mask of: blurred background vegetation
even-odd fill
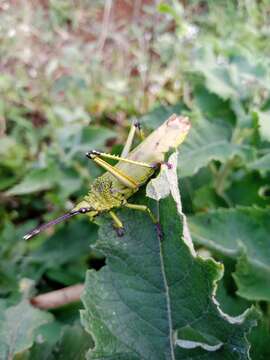
[[[97,226],[80,218],[50,230],[29,242],[23,242],[22,235],[28,230],[42,222],[50,220],[71,209],[77,199],[86,193],[92,180],[101,173],[83,154],[91,149],[119,152],[124,142],[132,119],[137,117],[146,129],[152,130],[172,112],[180,112],[192,117],[193,131],[184,147],[179,173],[184,209],[188,215],[218,207],[229,208],[237,205],[266,207],[269,203],[270,126],[269,113],[270,5],[268,0],[170,1],[117,0],[97,1],[75,0],[71,1],[59,0],[1,0],[0,5],[0,263],[0,292],[2,309],[18,302],[22,295],[22,289],[41,293],[84,281],[85,272],[88,267],[98,268],[103,263],[99,255],[89,251],[89,244],[97,238]],[[61,332],[63,326],[79,322],[78,308],[81,304],[54,311],[54,341],[48,336],[50,346],[45,349],[53,358],[53,343],[66,341],[76,332],[72,326]],[[253,359],[269,359],[267,345],[269,320],[265,321],[262,330],[265,341],[258,344],[259,335],[254,335],[258,352]],[[234,303],[227,301],[228,311],[238,313],[251,303],[235,296],[235,285],[228,285],[228,291],[233,294]],[[269,306],[264,302],[264,308],[268,315]],[[228,269],[234,265],[229,261]],[[35,344],[31,359],[35,353]]]

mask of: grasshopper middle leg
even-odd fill
[[[147,213],[148,214],[155,225],[159,225],[158,219],[156,217],[148,206],[139,204],[134,204],[126,203],[124,206],[130,209],[142,211]],[[115,230],[119,236],[123,236],[124,232],[124,227],[122,222],[119,218],[113,211],[109,211],[109,214],[113,220]]]

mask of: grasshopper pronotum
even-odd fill
[[[137,125],[134,123],[131,128],[126,144],[120,157],[115,155],[100,152],[93,150],[88,152],[86,156],[91,159],[97,164],[106,170],[104,174],[94,180],[87,195],[69,212],[54,220],[40,226],[27,233],[23,238],[27,240],[49,227],[78,214],[86,214],[92,222],[96,216],[107,211],[112,219],[115,227],[120,236],[124,228],[121,221],[112,209],[125,206],[125,207],[147,212],[155,223],[156,221],[155,217],[147,206],[135,204],[130,204],[127,200],[153,175],[155,171],[165,160],[165,156],[170,148],[177,148],[184,140],[190,128],[190,123],[187,117],[178,116],[174,114],[139,144],[135,149],[130,152],[130,150]],[[118,163],[114,167],[105,161],[106,158],[118,160]]]

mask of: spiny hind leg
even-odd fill
[[[109,154],[100,152],[94,150],[87,152],[86,156],[94,161],[95,163],[103,168],[109,172],[119,181],[125,186],[132,189],[137,190],[139,187],[139,183],[130,176],[114,166],[113,166],[101,158],[105,158],[112,159],[129,163],[135,165],[144,167],[152,169],[157,167],[156,166],[155,164],[149,164],[120,157],[116,155]]]
[[[125,162],[131,164],[140,166],[148,168],[156,168],[158,164],[149,164],[144,162],[138,161],[133,160],[125,157],[107,153],[101,152],[96,150],[92,150],[88,152],[87,151],[86,156],[89,158],[94,161],[96,161],[96,158],[99,158],[110,159]],[[103,165],[99,164],[97,164],[101,166]]]
[[[139,135],[142,141],[143,140],[145,139],[145,135],[143,130],[142,125],[138,120],[135,120],[135,124],[134,125],[137,129],[139,133]]]
[[[122,221],[120,219],[113,211],[109,211],[109,215],[110,215],[113,221],[113,225],[115,229],[118,236],[123,236],[124,234],[124,227]]]

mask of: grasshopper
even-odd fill
[[[165,162],[165,157],[170,148],[177,148],[184,140],[190,128],[190,123],[187,117],[174,115],[170,117],[158,128],[146,138],[134,149],[130,151],[136,130],[138,128],[143,138],[141,129],[139,124],[134,122],[131,127],[126,144],[122,152],[121,156],[114,155],[92,150],[86,153],[87,157],[107,171],[104,174],[94,180],[87,195],[70,211],[56,219],[42,225],[32,230],[25,235],[23,239],[27,240],[38,234],[42,231],[71,217],[80,214],[85,214],[89,217],[90,221],[94,220],[96,216],[106,212],[111,216],[115,228],[120,237],[124,232],[124,227],[121,221],[113,210],[124,206],[124,207],[147,212],[153,221],[157,224],[157,219],[148,207],[143,205],[129,203],[128,200],[138,189],[148,181],[155,172],[159,166]],[[119,160],[115,166],[110,165],[105,159]]]

